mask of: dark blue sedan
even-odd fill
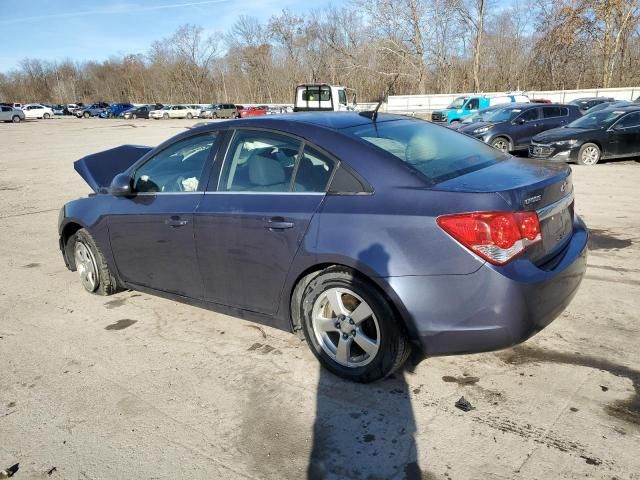
[[[399,116],[344,113],[303,113],[206,124],[175,136],[157,147],[122,146],[75,161],[75,168],[96,193],[66,204],[59,215],[60,246],[68,269],[78,272],[85,290],[106,296],[124,288],[145,291],[289,330],[303,336],[321,363],[339,376],[363,382],[379,379],[399,368],[412,351],[420,357],[496,350],[518,344],[542,329],[561,313],[574,296],[585,272],[588,232],[575,210],[571,170],[566,164],[533,162],[511,157],[475,139],[424,121]]]

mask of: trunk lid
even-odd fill
[[[110,185],[112,180],[116,175],[125,171],[148,152],[153,148],[153,147],[132,145],[124,145],[118,147],[86,156],[74,162],[74,168],[77,172],[96,193],[106,193]]]
[[[494,192],[506,202],[506,211],[537,211],[540,223],[542,241],[531,246],[525,251],[524,256],[543,268],[557,256],[567,244],[572,236],[574,211],[573,198],[573,187],[570,167],[565,164],[511,158],[486,168],[440,183],[433,188],[439,190],[478,193]]]

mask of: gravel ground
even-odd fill
[[[369,385],[348,384],[321,370],[307,347],[291,334],[130,290],[108,298],[85,294],[75,273],[66,270],[59,252],[56,225],[60,206],[90,191],[73,169],[72,162],[83,155],[126,143],[157,144],[195,121],[119,121],[66,119],[0,125],[0,282],[0,470],[20,462],[15,478],[108,479],[299,479],[303,478],[360,479],[572,479],[577,478],[640,479],[640,356],[639,343],[640,283],[640,165],[635,161],[611,162],[593,167],[573,167],[577,209],[592,230],[588,273],[575,299],[561,317],[524,345],[497,353],[429,359],[388,380]],[[453,405],[463,395],[476,409],[465,413]]]

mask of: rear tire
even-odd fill
[[[168,113],[164,113],[163,115],[163,119],[167,120],[169,119],[169,115]]]
[[[72,259],[74,265],[76,270],[80,275],[82,284],[87,292],[99,295],[107,296],[115,293],[119,290],[116,278],[111,272],[102,253],[89,233],[84,229],[80,229],[67,240],[66,249],[67,258]]]
[[[350,270],[343,267],[330,267],[313,278],[304,290],[299,306],[302,327],[307,344],[323,366],[333,373],[343,378],[357,382],[366,383],[378,380],[390,375],[404,364],[411,352],[411,345],[407,336],[386,299],[373,285]]]
[[[601,156],[601,152],[599,147],[593,143],[586,143],[582,145],[579,151],[577,162],[579,165],[590,166],[596,165],[599,161]]]
[[[504,153],[510,153],[508,152],[512,150],[512,147],[510,141],[504,137],[498,137],[494,139],[490,142],[491,146],[503,152]]]
[[[190,120],[194,117],[193,116],[191,113],[187,113],[186,118]]]

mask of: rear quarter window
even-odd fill
[[[398,120],[370,124],[346,129],[353,135],[400,160],[419,172],[434,184],[488,167],[509,157],[480,141],[444,127],[437,126],[425,121],[413,120]]]

